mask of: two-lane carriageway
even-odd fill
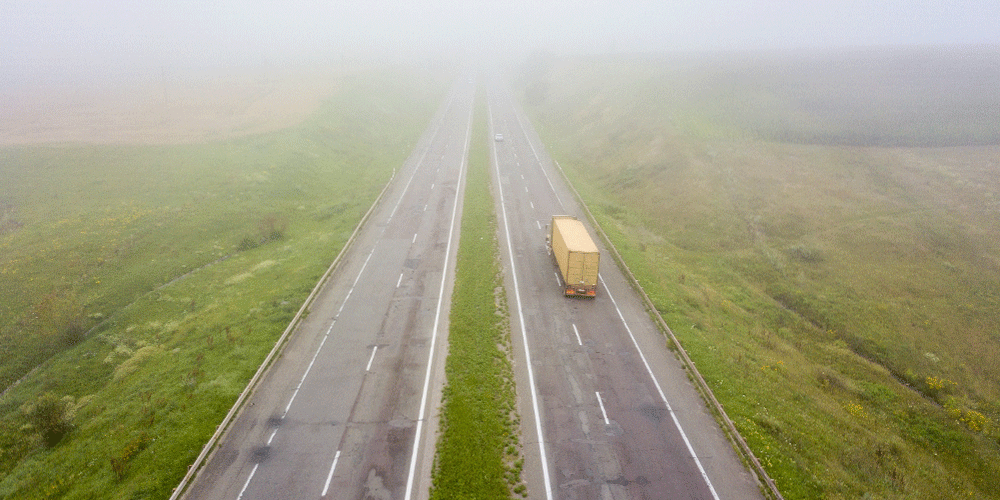
[[[511,312],[519,404],[522,421],[526,479],[531,498],[592,499],[761,499],[757,482],[742,464],[666,344],[665,339],[599,239],[594,238],[603,257],[596,299],[565,298],[545,237],[552,215],[572,215],[590,225],[522,113],[504,87],[495,81],[488,91],[490,134],[502,134],[503,140],[494,142],[493,162],[500,245]]]
[[[244,407],[185,494],[185,499],[254,500],[332,498],[414,499],[427,497],[434,449],[435,416],[440,399],[449,310],[475,86],[464,77],[456,83],[411,156],[398,173],[369,220],[312,305],[308,315]]]

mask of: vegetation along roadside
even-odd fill
[[[996,64],[997,52],[976,48],[958,57],[949,49],[923,48],[904,51],[785,55],[771,54],[553,58],[539,55],[517,70],[522,98],[544,140],[729,414],[786,498],[996,498],[1000,488],[1000,338],[1000,268],[998,211],[1000,156],[996,89],[977,84]]]
[[[426,69],[344,70],[328,98],[308,120],[290,128],[211,143],[166,146],[92,145],[17,146],[0,150],[0,198],[4,213],[0,242],[0,351],[0,380],[6,390],[0,400],[0,498],[167,498],[197,454],[390,176],[405,160],[443,95],[449,78]]]
[[[489,144],[484,101],[480,97],[472,133],[455,282],[452,300],[448,341],[449,349],[445,370],[448,383],[443,392],[440,429],[436,453],[431,494],[432,499],[474,498],[487,499],[527,498],[527,491],[521,477],[523,462],[519,437],[519,421],[511,359],[511,347],[507,303],[503,287],[496,235],[497,225],[493,200],[489,187]]]

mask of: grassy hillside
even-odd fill
[[[888,53],[671,57],[624,60],[535,58],[519,70],[521,95],[545,142],[579,190],[787,498],[996,498],[1000,487],[1000,334],[1000,221],[997,217],[1000,188],[1000,113],[994,86],[981,84],[999,78],[996,52],[913,51]]]
[[[4,210],[0,233],[0,387],[9,388],[0,400],[0,498],[166,498],[385,183],[407,157],[442,96],[446,81],[423,71],[401,70],[345,72],[323,106],[303,124],[279,131],[207,144],[166,146],[60,145],[0,149],[0,203]]]

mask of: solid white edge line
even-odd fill
[[[598,275],[605,292],[611,300],[636,349],[645,367],[668,411],[690,454],[696,464],[714,499],[719,500],[719,497],[714,488],[707,474],[695,452],[675,413],[672,409],[644,354],[639,346],[618,305],[602,277]]]
[[[599,403],[600,409],[604,420],[606,425],[610,425],[610,421],[609,421],[605,407],[603,401],[599,392],[595,391],[596,396]]]
[[[525,353],[525,364],[527,368],[533,410],[543,476],[546,499],[553,500],[551,482],[549,473],[540,413],[531,360],[521,301],[508,224],[502,185],[500,178],[499,164],[495,146],[493,149],[494,164],[497,177],[497,186],[500,197],[500,205],[503,216],[504,228],[510,262],[515,298],[517,305],[523,345]],[[489,121],[492,129],[492,107],[488,105]]]
[[[444,301],[444,291],[448,276],[447,269],[454,237],[457,213],[461,195],[462,178],[466,168],[467,159],[474,107],[474,100],[470,107],[465,144],[459,175],[453,208],[439,293],[438,303],[432,333],[427,365],[412,452],[404,500],[411,500],[418,453],[428,396],[433,365],[433,357],[437,338],[442,306]]]
[[[337,450],[325,483],[321,496],[324,497],[327,495],[329,489],[335,469],[338,462],[341,451]]]

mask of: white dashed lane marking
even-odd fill
[[[606,426],[607,425],[611,425],[607,415],[603,401],[601,397],[600,393],[595,391],[596,396],[599,403],[600,409]]]

